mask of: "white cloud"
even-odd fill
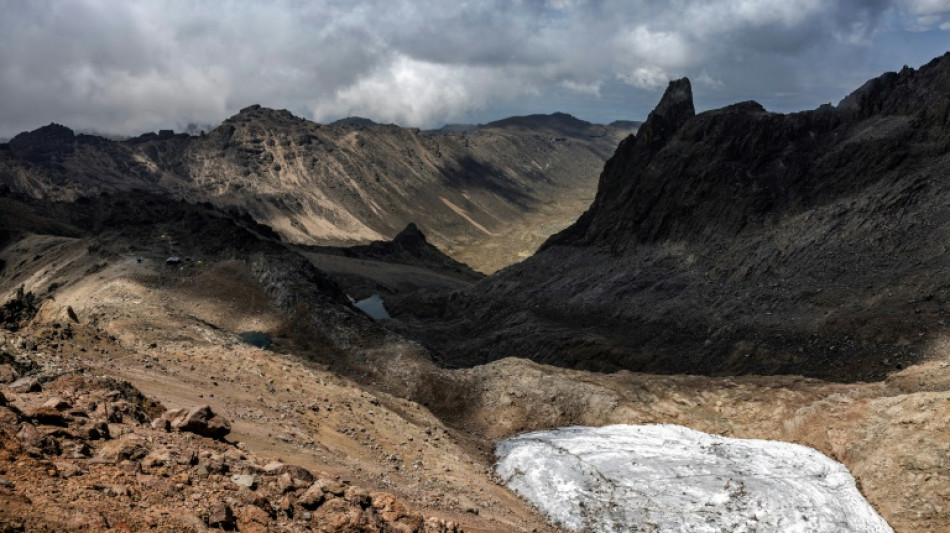
[[[579,82],[571,79],[565,79],[560,83],[563,87],[574,92],[599,97],[601,93],[602,82],[599,81],[588,83]]]
[[[721,89],[725,87],[725,84],[722,80],[714,78],[708,74],[707,70],[703,70],[696,78],[696,82],[700,85],[708,88],[715,89]]]
[[[913,13],[917,15],[930,15],[946,13],[950,12],[950,0],[904,0],[904,2],[910,10]]]
[[[903,0],[907,10],[915,17],[907,25],[910,30],[915,31],[927,31],[936,28],[944,30],[946,25],[949,24],[948,17],[950,17],[950,0]]]
[[[846,64],[878,47],[880,19],[885,12],[896,13],[904,24],[915,24],[918,17],[939,17],[929,23],[942,28],[949,1],[925,0],[597,0],[485,0],[478,2],[421,2],[417,0],[368,0],[299,2],[295,0],[174,3],[116,0],[78,0],[46,3],[0,0],[0,137],[56,120],[77,127],[132,134],[188,122],[213,123],[251,103],[283,108],[321,120],[356,114],[407,125],[426,126],[461,118],[533,95],[589,95],[593,106],[615,106],[615,116],[646,115],[630,108],[616,95],[645,90],[645,102],[672,77],[693,76],[725,98],[748,99],[750,94],[730,91],[755,90],[771,95],[822,73],[830,86],[841,82],[836,60]],[[895,68],[888,64],[870,72]]]
[[[630,73],[621,73],[617,76],[626,83],[635,87],[643,89],[656,89],[664,86],[671,79],[677,77],[660,68],[655,66],[634,68]]]
[[[522,83],[519,76],[503,77],[497,76],[486,67],[458,65],[445,65],[422,61],[400,55],[375,72],[340,90],[332,97],[314,102],[310,109],[317,120],[327,120],[347,115],[371,116],[376,120],[421,126],[437,126],[460,117],[467,111],[482,108],[494,97],[505,94],[520,95],[534,90],[530,85]]]

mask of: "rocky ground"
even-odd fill
[[[203,480],[200,465],[173,465],[168,479],[134,461],[124,469],[82,457],[72,461],[85,473],[68,481],[83,490],[59,492],[31,489],[33,481],[62,485],[44,466],[70,457],[72,440],[60,433],[50,455],[34,458],[20,450],[0,476],[14,483],[8,493],[37,503],[11,508],[21,523],[38,504],[96,509],[98,520],[160,529],[197,528],[209,511],[205,495],[212,494],[231,508],[236,526],[245,530],[254,516],[272,530],[326,523],[303,521],[303,516],[321,516],[290,501],[307,487],[295,488],[286,500],[278,481],[258,471],[274,460],[303,466],[319,479],[346,481],[369,492],[390,492],[417,517],[455,523],[467,531],[526,531],[549,528],[535,512],[492,480],[492,441],[525,431],[577,424],[674,423],[726,436],[777,439],[809,445],[848,465],[865,495],[897,532],[945,531],[950,519],[950,480],[947,476],[950,409],[950,349],[942,345],[942,357],[895,374],[888,381],[870,384],[838,384],[793,377],[708,378],[627,373],[601,374],[559,369],[512,358],[467,370],[440,370],[421,358],[418,346],[390,341],[349,351],[349,362],[314,362],[327,347],[298,345],[286,332],[287,315],[271,303],[240,263],[206,265],[208,273],[166,281],[160,287],[143,277],[133,256],[99,272],[95,278],[44,302],[36,318],[17,333],[4,333],[4,351],[15,361],[29,357],[39,363],[9,369],[39,379],[44,390],[30,393],[0,388],[11,405],[29,414],[59,395],[88,412],[97,395],[110,395],[120,381],[106,381],[107,385],[81,385],[104,378],[130,382],[151,401],[130,393],[144,406],[123,419],[129,432],[151,440],[148,449],[205,450],[221,456],[243,454],[248,460],[233,459],[228,471]],[[191,408],[204,404],[230,421],[229,441],[244,443],[240,446],[150,426],[163,409]],[[186,473],[201,504],[186,508],[188,499],[165,503],[166,509],[186,509],[187,513],[135,515],[133,502],[108,493],[113,484],[126,487],[141,500],[164,501],[152,478],[174,484]],[[240,342],[235,333],[251,329],[273,332],[275,347],[266,351]],[[261,476],[257,491],[235,486],[230,477],[236,473]],[[48,419],[17,415],[15,437],[23,424],[54,433],[40,421]],[[89,442],[92,459],[111,440]],[[269,504],[248,502],[251,493],[264,495]],[[77,393],[83,387],[100,387],[99,392]],[[18,437],[8,441],[17,449],[25,448]],[[296,505],[293,517],[279,506]],[[356,512],[344,498],[339,505]],[[91,481],[103,473],[110,481]],[[69,308],[80,321],[71,322]]]
[[[424,347],[384,330],[350,306],[339,285],[294,251],[261,237],[258,227],[208,208],[148,197],[114,195],[86,205],[50,205],[5,198],[0,212],[2,333],[0,372],[4,402],[2,423],[4,496],[11,502],[2,515],[10,529],[67,530],[112,528],[201,531],[211,521],[243,530],[308,528],[335,531],[397,531],[455,527],[474,532],[556,531],[540,514],[501,485],[492,474],[494,440],[526,431],[573,425],[673,423],[724,436],[775,439],[811,446],[848,466],[868,500],[897,532],[946,532],[950,519],[950,448],[950,344],[938,336],[929,345],[931,358],[873,383],[838,383],[792,376],[709,377],[618,372],[606,374],[550,367],[514,357],[457,371],[438,366]],[[166,411],[204,406],[228,421],[231,430],[220,440],[174,429],[181,410],[152,425]],[[264,333],[273,343],[265,350],[242,341],[241,333]],[[130,457],[99,458],[129,444]],[[308,491],[325,495],[319,508],[307,500]]]
[[[30,375],[7,384],[0,398],[0,490],[5,500],[0,512],[0,531],[70,531],[74,530],[185,531],[212,529],[251,531],[380,531],[459,532],[455,523],[413,512],[392,494],[364,489],[338,476],[254,455],[243,442],[226,440],[231,424],[206,405],[168,411],[126,382],[88,375],[83,367],[67,363],[53,367],[40,366]],[[22,356],[13,360],[14,366],[35,365]]]

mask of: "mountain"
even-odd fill
[[[429,243],[424,235],[413,222],[406,227],[390,241],[377,241],[364,245],[340,248],[335,251],[346,257],[373,260],[379,260],[397,264],[421,266],[445,272],[451,272],[462,278],[472,281],[477,280],[483,277],[469,267],[450,258]]]
[[[848,466],[876,511],[900,533],[940,530],[950,517],[942,498],[949,481],[944,463],[950,406],[950,363],[946,356],[893,373],[885,383],[832,383],[792,376],[709,377],[587,372],[546,366],[515,358],[455,371],[434,364],[441,356],[384,329],[353,308],[337,282],[292,248],[275,241],[264,226],[204,204],[193,204],[135,191],[62,202],[38,200],[7,191],[0,193],[0,493],[0,529],[31,531],[89,531],[123,523],[133,531],[204,530],[205,526],[248,531],[315,528],[329,533],[392,531],[439,533],[511,531],[560,532],[523,500],[497,482],[493,442],[530,431],[578,425],[675,424],[718,435],[793,442],[812,447]],[[723,516],[751,510],[737,488],[700,511]],[[382,264],[418,280],[418,266],[342,257],[379,276]],[[426,248],[411,227],[392,251]],[[531,472],[532,461],[505,464],[508,471]],[[596,490],[588,495],[598,500],[611,497],[611,490]],[[131,502],[148,502],[147,513]]]
[[[476,284],[472,289],[441,297],[429,294],[406,298],[394,307],[407,319],[402,332],[421,340],[451,365],[473,365],[511,355],[574,368],[701,374],[801,374],[835,380],[877,379],[932,356],[946,334],[950,289],[950,113],[950,53],[916,70],[907,68],[868,82],[836,106],[785,115],[769,112],[753,101],[695,114],[689,80],[674,81],[635,137],[625,139],[603,169],[594,202],[575,224],[550,238],[536,255]]]
[[[609,123],[608,126],[617,129],[630,131],[635,133],[643,123],[642,121],[618,120]]]
[[[457,259],[484,271],[492,271],[530,255],[545,238],[573,221],[592,198],[596,173],[624,133],[608,127],[593,125],[562,114],[514,119],[469,130],[434,134],[353,118],[325,126],[305,120],[286,111],[250,106],[207,133],[196,137],[164,130],[119,142],[76,133],[56,123],[21,134],[0,148],[0,184],[38,198],[70,200],[107,191],[137,190],[206,203],[247,215],[273,228],[286,242],[313,245],[355,244],[391,238],[412,221],[418,224],[434,243]]]
[[[368,127],[380,125],[374,121],[368,118],[356,116],[352,116],[350,117],[346,117],[333,122],[332,125],[340,125],[361,126]]]
[[[390,241],[375,241],[365,245],[340,247],[294,246],[298,251],[320,269],[330,275],[353,299],[364,299],[374,295],[387,297],[422,290],[441,292],[467,288],[485,276],[454,260],[429,243],[426,237],[415,224],[411,223]]]
[[[378,240],[349,250],[293,245],[237,206],[201,201],[190,169],[219,166],[250,188],[268,154],[290,154],[263,122],[296,119],[284,113],[252,108],[228,138],[223,131],[198,138],[163,131],[118,143],[52,126],[0,147],[6,187],[0,186],[0,501],[0,531],[203,530],[447,533],[562,530],[511,491],[524,476],[546,491],[556,470],[535,468],[543,456],[526,452],[499,465],[507,438],[560,427],[578,435],[599,431],[575,426],[676,424],[651,442],[669,457],[669,434],[697,431],[732,438],[791,442],[813,448],[847,467],[867,501],[897,533],[941,532],[950,521],[946,443],[950,434],[950,357],[945,332],[946,280],[947,58],[922,68],[884,76],[834,108],[786,116],[770,114],[752,103],[694,115],[688,82],[675,82],[638,137],[624,141],[602,174],[602,190],[578,224],[560,233],[535,257],[488,277],[470,273],[435,249],[420,228],[405,224],[391,241]],[[647,506],[649,514],[707,525],[710,516],[752,523],[760,517],[759,490],[728,473],[707,481],[710,496],[690,513],[664,497]],[[630,509],[609,473],[591,477],[574,510],[610,519]],[[434,349],[374,322],[350,303],[357,290],[378,292],[397,319],[387,322]],[[844,471],[770,472],[769,487],[797,486],[809,477],[841,489]],[[685,473],[725,454],[700,436],[701,447],[673,465]],[[622,457],[601,446],[610,463],[630,468],[671,466],[642,463],[627,445]],[[826,380],[790,375],[733,375],[794,369],[789,361]],[[664,373],[583,371],[565,366],[615,370],[643,363]],[[392,129],[304,125],[322,134]],[[750,450],[737,463],[742,474],[766,457]],[[261,152],[241,136],[260,130]],[[702,180],[735,185],[730,196]],[[306,152],[327,160],[344,149]],[[563,447],[543,452],[573,462]],[[842,383],[861,376],[884,377],[882,381]],[[822,169],[822,180],[782,173],[813,173]],[[731,364],[715,358],[731,345]],[[881,351],[866,353],[866,334]],[[569,472],[597,475],[588,465]]]

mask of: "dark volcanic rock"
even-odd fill
[[[798,373],[834,379],[873,379],[928,355],[929,346],[946,333],[950,283],[950,137],[950,53],[917,70],[907,69],[872,80],[837,106],[786,115],[770,113],[753,101],[695,115],[688,80],[673,81],[660,103],[636,135],[625,140],[605,166],[594,203],[577,223],[550,239],[536,256],[485,280],[470,291],[409,302],[423,322],[402,324],[402,330],[428,344],[448,365],[468,365],[508,356],[522,356],[548,363],[604,371],[623,369],[680,373]]]
[[[53,158],[61,157],[70,154],[74,147],[75,134],[71,129],[59,124],[52,123],[33,131],[21,133],[14,137],[9,143],[10,150],[16,157],[33,162],[41,162]]]
[[[453,259],[428,242],[422,231],[414,223],[410,223],[390,241],[377,241],[364,245],[332,249],[341,255],[348,257],[377,260],[392,263],[420,266],[428,268],[438,272],[446,272],[462,279],[473,281],[480,279],[485,276],[474,271],[468,266]],[[324,247],[323,251],[330,251]]]

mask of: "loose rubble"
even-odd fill
[[[29,377],[3,387],[0,397],[0,500],[0,531],[124,530],[129,531],[200,531],[206,528],[241,531],[389,532],[454,533],[462,530],[454,523],[424,516],[403,505],[393,494],[367,490],[322,472],[255,456],[239,444],[222,440],[231,428],[228,420],[205,405],[167,410],[118,380],[69,373],[41,382]]]

